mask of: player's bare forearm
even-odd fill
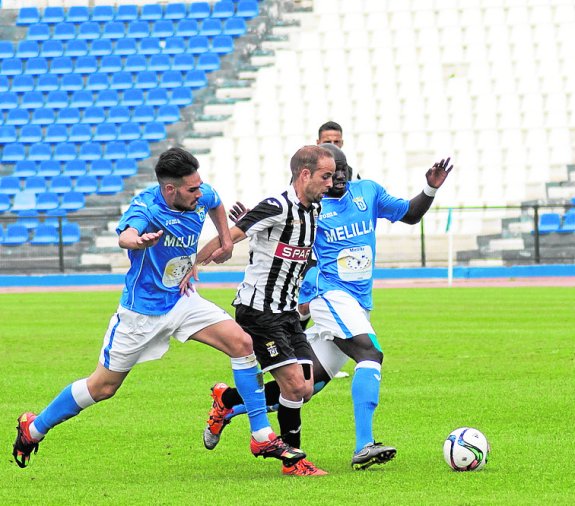
[[[120,247],[124,249],[135,250],[139,250],[154,246],[158,243],[163,234],[163,230],[159,230],[158,232],[140,234],[135,228],[129,227],[120,234],[118,242]]]
[[[227,223],[226,211],[221,203],[218,207],[209,211],[209,215],[217,230],[220,241],[220,247],[213,252],[212,257],[212,261],[219,264],[225,262],[231,258],[233,250],[233,243]]]
[[[197,265],[206,265],[212,262],[219,255],[219,251],[222,247],[220,237],[216,236],[200,249],[195,260]],[[228,230],[233,244],[234,244],[242,240],[246,237],[245,233],[235,226]]]

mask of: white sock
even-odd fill
[[[252,432],[252,437],[258,442],[262,442],[269,441],[270,439],[270,435],[275,435],[271,427],[267,427],[258,430],[254,432]]]
[[[30,435],[33,439],[39,441],[44,438],[45,434],[39,432],[36,428],[34,424],[34,422],[33,422],[29,425],[29,429]]]

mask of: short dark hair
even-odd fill
[[[174,180],[193,174],[199,169],[199,162],[192,154],[181,148],[175,147],[169,149],[161,154],[155,167],[155,171],[158,181],[162,183],[169,179]]]
[[[318,138],[320,138],[322,133],[322,132],[327,131],[333,130],[338,131],[343,135],[343,131],[341,126],[337,123],[333,121],[328,121],[319,127],[318,134]]]
[[[319,160],[322,158],[334,158],[332,153],[327,149],[314,145],[309,145],[301,148],[293,155],[290,161],[290,167],[292,175],[292,182],[298,177],[302,170],[306,168],[309,169],[312,175],[316,172]]]

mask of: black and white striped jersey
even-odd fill
[[[242,304],[261,311],[270,311],[276,313],[296,309],[301,274],[306,265],[315,238],[317,218],[320,210],[320,204],[313,204],[307,208],[302,205],[297,197],[292,185],[283,193],[265,199],[238,221],[237,225],[249,238],[249,260],[243,281],[239,286],[233,305]]]

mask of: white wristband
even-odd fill
[[[433,198],[435,196],[438,189],[431,186],[427,183],[426,184],[423,190],[423,193],[428,196]]]

